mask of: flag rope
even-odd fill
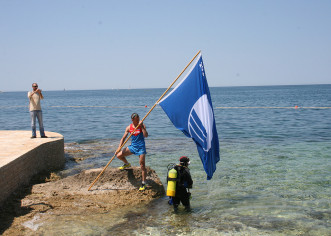
[[[182,71],[177,77],[166,90],[152,107],[149,111],[140,122],[138,125],[125,141],[123,143],[119,149],[122,149],[134,132],[138,129],[140,125],[146,118],[156,106],[158,103],[171,88],[176,82],[184,72],[194,60],[200,53],[201,51],[200,49],[199,51],[192,59]],[[115,153],[108,163],[107,164],[96,178],[93,182],[88,189],[89,192],[92,187],[97,181],[106,169],[116,156],[117,152],[116,150]]]

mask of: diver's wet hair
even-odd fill
[[[183,156],[182,157],[181,156],[179,160],[181,165],[188,166],[190,163],[190,159],[188,158],[189,157]]]

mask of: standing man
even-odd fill
[[[32,92],[28,92],[29,103],[29,107],[31,119],[32,135],[31,139],[32,138],[36,138],[36,118],[38,118],[40,134],[41,138],[47,138],[47,137],[44,132],[42,113],[41,107],[40,100],[44,98],[42,94],[42,90],[38,88],[38,84],[33,82],[32,87],[33,91]]]
[[[145,142],[144,138],[148,138],[148,133],[144,124],[139,120],[139,116],[136,112],[131,115],[132,124],[126,127],[125,132],[121,140],[118,148],[116,152],[117,158],[124,162],[123,166],[119,167],[120,170],[125,170],[123,169],[128,168],[132,165],[127,161],[126,156],[134,154],[139,156],[139,160],[142,173],[142,186],[138,190],[142,191],[146,189],[146,174],[147,176],[145,165],[145,159],[146,151]],[[131,139],[131,145],[127,147],[122,150],[120,148],[124,142],[129,133],[132,134]],[[140,125],[134,133],[133,131],[140,123]]]

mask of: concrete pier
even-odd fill
[[[41,172],[57,170],[63,167],[65,162],[64,151],[64,140],[62,135],[52,132],[44,132],[49,138],[42,138],[38,137],[34,139],[31,139],[31,131],[8,131],[0,130],[0,205],[17,189],[24,184],[28,184],[32,176]]]

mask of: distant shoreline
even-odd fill
[[[161,89],[165,90],[168,88],[111,88],[107,89],[71,89],[51,90],[44,90],[42,91],[51,92],[61,92],[80,91],[105,91],[130,90],[148,90]],[[295,86],[320,86],[331,85],[331,83],[329,84],[299,84],[279,85],[238,85],[218,86],[210,86],[211,90],[213,88],[235,88],[254,87],[276,87]],[[21,90],[17,90],[9,91],[11,90],[5,91],[7,90],[2,90],[0,93],[15,92],[28,92],[28,90],[25,91]]]

